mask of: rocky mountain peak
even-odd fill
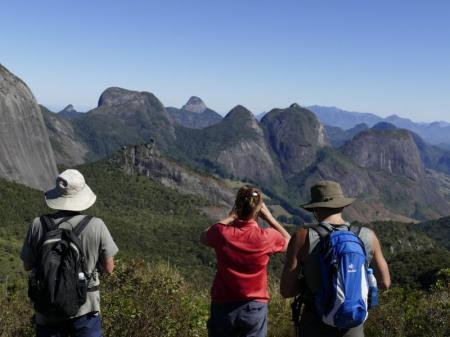
[[[72,104],[67,105],[63,110],[60,111],[63,112],[77,112],[74,108]]]
[[[244,119],[248,120],[252,120],[254,117],[253,115],[248,109],[241,105],[237,105],[232,109],[230,111],[225,117],[225,120]]]
[[[202,99],[196,96],[191,96],[187,102],[182,108],[182,110],[184,110],[196,113],[203,113],[207,108],[206,104],[204,103]]]
[[[263,132],[257,119],[248,109],[241,105],[237,105],[225,116],[224,121],[226,123],[231,123],[239,127],[244,126],[248,127],[254,130],[258,135],[262,136]]]
[[[75,110],[72,104],[69,104],[62,110],[58,113],[58,115],[64,118],[68,119],[72,119],[77,117],[81,115],[81,113]]]
[[[139,93],[135,91],[127,90],[122,88],[116,87],[110,87],[105,90],[101,95],[99,99],[98,106],[114,106],[123,104],[134,100]]]

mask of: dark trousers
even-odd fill
[[[208,337],[266,337],[267,333],[267,319],[268,307],[267,303],[253,301],[248,302],[242,302],[218,304],[213,302],[211,305],[211,313],[210,318],[208,321]]]
[[[36,325],[36,337],[102,337],[101,324],[100,316],[94,313],[90,313],[76,318],[60,322],[54,324],[44,325]]]

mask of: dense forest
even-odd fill
[[[209,304],[209,288],[214,272],[214,257],[212,251],[198,243],[199,234],[211,221],[200,211],[209,201],[191,196],[182,195],[143,176],[128,176],[106,162],[83,165],[79,168],[98,197],[97,204],[87,213],[103,218],[120,248],[117,267],[113,275],[103,277],[102,302],[105,336],[206,336],[206,322]],[[390,265],[394,283],[393,288],[381,294],[380,307],[371,311],[366,327],[366,336],[450,336],[450,256],[448,244],[450,236],[450,218],[419,224],[404,224],[392,222],[379,222],[366,225],[377,231]],[[21,245],[28,226],[34,217],[50,211],[44,204],[42,192],[0,179],[0,337],[33,335],[31,323],[32,311],[26,297],[26,277],[18,257]],[[293,332],[290,317],[290,301],[282,299],[278,293],[278,280],[284,259],[281,255],[271,260],[270,272],[272,300],[270,304],[269,336],[289,336]]]

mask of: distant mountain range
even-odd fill
[[[208,183],[199,183],[212,173],[219,181],[228,179],[251,182],[259,185],[270,198],[284,209],[293,222],[310,219],[310,215],[300,209],[299,204],[308,200],[310,186],[319,179],[332,179],[340,182],[348,195],[358,197],[358,201],[347,210],[351,219],[363,221],[390,219],[404,221],[431,219],[450,214],[450,152],[429,144],[417,134],[386,122],[370,125],[361,124],[351,130],[341,130],[324,126],[312,111],[297,104],[281,109],[271,109],[259,122],[246,107],[238,105],[223,118],[214,112],[207,114],[209,110],[201,99],[193,97],[178,111],[165,108],[154,94],[113,87],[106,90],[101,94],[97,108],[70,118],[53,113],[42,107],[35,114],[45,121],[46,130],[42,137],[51,143],[49,155],[56,157],[57,163],[67,167],[114,156],[120,151],[129,151],[126,160],[143,166],[137,171],[157,179],[164,171],[164,181],[171,181],[172,187],[190,191],[202,190],[211,194],[211,200],[221,199],[218,187],[207,190]],[[129,149],[139,144],[160,153],[164,160],[147,157],[140,159]],[[189,125],[176,117],[185,114],[197,117],[190,120]],[[182,183],[181,176],[191,177],[187,181],[198,183]],[[23,136],[18,130],[11,137],[18,139]],[[7,172],[2,176],[17,181],[14,176]],[[3,162],[11,155],[1,153]],[[29,162],[25,156],[18,165]],[[208,116],[217,116],[215,121],[208,120]],[[16,83],[4,83],[13,89]],[[11,108],[7,116],[17,114]],[[199,122],[206,123],[207,127],[200,127]],[[147,153],[140,148],[140,155]]]
[[[369,128],[380,122],[387,122],[392,124],[399,128],[407,129],[416,133],[428,143],[449,149],[450,145],[450,123],[445,122],[419,123],[414,122],[409,119],[403,118],[396,115],[392,115],[388,117],[383,118],[371,113],[350,112],[334,107],[316,106],[307,107],[314,112],[322,123],[328,126],[338,127],[345,130],[353,128],[359,124],[365,123]]]

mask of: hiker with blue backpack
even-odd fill
[[[63,172],[57,177],[55,188],[45,193],[45,199],[48,206],[57,212],[35,218],[31,224],[24,242],[21,254],[25,270],[29,271],[29,295],[35,309],[36,337],[102,337],[100,314],[99,270],[111,274],[114,268],[114,257],[118,249],[104,222],[98,218],[81,214],[96,202],[96,196],[86,183],[82,174],[76,170],[70,169]]]
[[[283,297],[295,297],[292,307],[293,317],[297,336],[308,337],[364,337],[363,325],[368,316],[368,308],[377,305],[377,287],[387,289],[390,285],[390,277],[389,270],[378,239],[374,232],[368,228],[351,225],[343,219],[342,213],[345,207],[353,203],[355,199],[345,197],[339,184],[332,181],[321,181],[311,187],[311,202],[301,206],[306,210],[312,212],[319,224],[304,226],[291,237],[281,281],[280,290]]]

